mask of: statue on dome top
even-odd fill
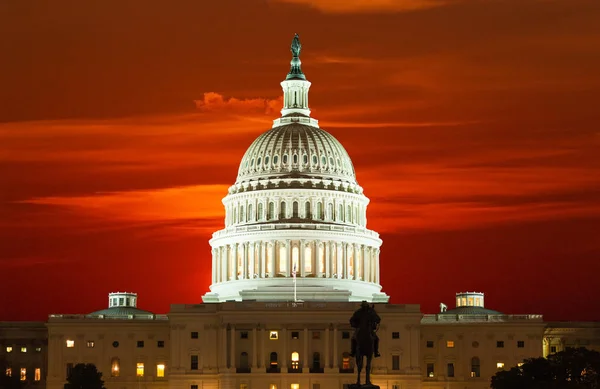
[[[299,57],[301,50],[301,44],[299,40],[299,35],[296,33],[293,39],[291,46],[291,51],[293,55],[293,57]]]

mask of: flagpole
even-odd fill
[[[296,264],[294,264],[292,274],[293,278],[294,292],[294,302],[297,302],[296,287]]]

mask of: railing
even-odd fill
[[[352,233],[369,236],[377,239],[380,235],[376,232],[363,227],[355,226],[346,226],[331,224],[294,223],[272,223],[266,222],[267,224],[233,226],[225,229],[214,232],[212,237],[214,239],[239,233],[268,231],[284,229],[329,231],[338,232]]]
[[[314,368],[310,368],[309,371],[311,373],[324,373],[324,368],[318,367],[319,368],[315,367],[312,367]]]
[[[343,369],[345,368],[339,368],[339,373],[345,373],[349,374],[350,373],[354,373],[354,368],[349,368]]]
[[[236,368],[236,373],[251,373],[251,368],[249,367],[240,367]]]
[[[302,373],[302,368],[300,367],[289,367],[288,369],[288,373]]]
[[[282,370],[278,367],[269,367],[267,368],[266,369],[266,373],[280,373],[281,371]]]
[[[449,322],[498,322],[521,321],[543,321],[543,316],[538,314],[522,315],[506,315],[502,314],[498,315],[496,314],[492,315],[470,314],[425,314],[422,319],[422,323]]]

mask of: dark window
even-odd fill
[[[426,376],[429,377],[434,377],[434,364],[432,363],[427,363],[426,368]]]
[[[143,340],[139,340],[138,342],[137,340],[137,347],[139,348],[143,348],[144,346],[144,342]]]
[[[497,348],[504,348],[504,341],[497,341]]]
[[[525,346],[525,342],[523,341],[517,341],[517,347],[520,348],[524,348]]]
[[[430,340],[428,340],[426,344],[427,348],[433,348],[434,346],[434,342]]]
[[[193,370],[198,370],[198,355],[191,355],[191,365],[190,369]]]
[[[392,370],[400,370],[400,356],[398,355],[393,355],[392,358]]]
[[[270,355],[270,367],[273,368],[277,368],[278,366],[278,357],[276,352],[271,352]]]
[[[315,389],[320,389],[320,383],[313,383],[312,388]]]
[[[299,339],[299,332],[297,331],[292,331],[291,334],[292,339]]]
[[[344,331],[343,333],[342,331],[342,338],[345,339],[349,339],[350,337],[350,333],[348,331]]]
[[[115,348],[119,347],[119,343],[118,341],[114,341],[112,344],[113,347]]]
[[[319,352],[315,352],[313,355],[313,369],[320,369],[320,354]]]
[[[552,353],[556,353],[557,351],[557,347],[555,346],[551,346],[550,348],[550,352]]]
[[[195,332],[191,332],[191,338],[194,339],[198,339],[198,332],[194,331]]]
[[[192,385],[191,384],[190,389],[198,389],[198,385]]]
[[[159,340],[158,342],[157,340],[157,347],[162,348],[164,348],[164,342],[163,340]]]
[[[480,361],[478,357],[473,357],[471,360],[471,377],[475,378],[480,377]]]
[[[448,363],[447,366],[447,377],[454,377],[454,364],[452,363]]]
[[[70,376],[74,365],[72,364],[74,363],[67,363],[66,366],[66,372],[67,378]]]
[[[399,332],[392,332],[392,339],[399,339],[400,337],[400,336]]]
[[[248,332],[246,331],[242,331],[240,334],[240,338],[243,339],[248,339]]]
[[[249,366],[249,362],[248,353],[246,352],[242,352],[240,355],[240,368],[245,369],[247,369]]]

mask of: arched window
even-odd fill
[[[293,218],[297,218],[299,217],[298,212],[299,214],[299,205],[297,201],[294,201],[293,204],[292,216]]]
[[[264,216],[263,215],[263,204],[261,203],[259,203],[257,207],[258,211],[257,220],[262,220]]]
[[[277,368],[278,366],[278,356],[276,352],[271,352],[270,355],[270,359],[269,366],[272,368]]]
[[[293,164],[298,164],[298,156],[299,155],[295,154],[293,156]]]
[[[282,160],[283,164],[287,164],[288,162],[288,157],[287,153],[283,155],[283,159]]]
[[[347,224],[352,222],[352,216],[351,205],[347,205],[346,216],[345,220]]]
[[[248,221],[254,221],[253,206],[254,205],[250,204],[248,206]]]
[[[312,364],[313,369],[320,369],[321,367],[320,358],[320,354],[319,352],[315,352],[313,355],[313,359]]]
[[[348,352],[344,352],[342,355],[342,369],[347,370],[351,368],[350,363],[350,356]]]
[[[471,377],[477,378],[475,377],[480,377],[480,361],[478,357],[472,357],[471,362]]]
[[[291,365],[292,369],[297,370],[299,369],[299,353],[294,351],[291,355]]]
[[[279,219],[282,220],[287,218],[286,215],[286,204],[283,200],[280,205],[280,212]]]
[[[242,352],[240,355],[240,368],[245,369],[246,369],[249,367],[249,363],[248,354],[247,352]]]
[[[118,377],[120,374],[120,362],[119,358],[115,357],[114,356],[111,360],[111,376],[114,377]]]
[[[342,220],[343,222],[343,206],[344,205],[340,204],[338,206],[338,211],[336,217],[337,215],[337,220],[341,222]]]
[[[239,222],[241,223],[245,222],[245,219],[244,206],[242,206],[244,205],[240,206],[240,213]]]
[[[305,167],[308,163],[308,158],[307,154],[304,154],[303,157],[303,165],[305,165]]]
[[[310,202],[306,202],[305,205],[305,217],[306,219],[310,219],[311,217],[311,206]]]
[[[327,215],[327,219],[332,220],[334,220],[334,211],[333,204],[331,203],[329,203],[327,207],[328,207]]]
[[[323,206],[321,202],[318,202],[317,205],[317,218],[318,220],[322,220],[323,218]]]
[[[272,220],[274,217],[274,204],[273,202],[269,202],[268,207],[267,216],[267,220]]]

